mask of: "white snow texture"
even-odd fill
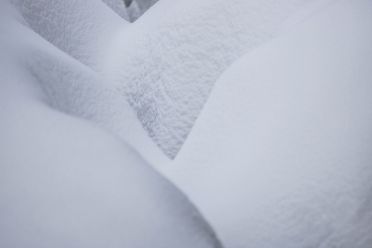
[[[138,117],[151,137],[169,157],[174,158],[185,140],[196,118],[209,95],[215,81],[220,75],[233,61],[246,52],[275,36],[279,31],[282,23],[299,8],[313,0],[262,0],[258,1],[236,0],[229,1],[223,0],[162,0],[128,29],[123,31],[116,39],[117,45],[113,46],[112,54],[117,56],[113,64],[109,64],[109,73],[117,83],[116,87],[122,94],[127,96],[131,105],[137,113]]]
[[[372,28],[372,0],[163,0],[155,1],[135,0],[128,9],[121,0],[0,0],[0,248],[86,248],[208,248],[308,248],[372,248]]]
[[[0,98],[0,228],[0,247],[8,248],[19,247],[113,247],[186,247],[221,247],[212,230],[184,195],[152,168],[129,146],[91,123],[66,115],[51,107],[54,103],[71,112],[79,106],[85,114],[98,106],[93,99],[99,103],[109,100],[111,95],[101,88],[95,73],[77,61],[57,49],[28,28],[20,23],[21,17],[13,15],[14,11],[2,2],[0,6],[1,13],[0,66],[1,83]],[[128,114],[128,118],[135,117]]]
[[[332,4],[299,26],[289,34],[266,45],[245,56],[228,69],[218,81],[210,98],[174,164],[163,170],[167,175],[189,195],[215,229],[227,247],[241,248],[248,247],[270,248],[283,247],[289,248],[306,247],[372,248],[372,80],[372,28],[372,1],[358,1],[342,1]]]

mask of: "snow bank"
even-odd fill
[[[85,95],[94,96],[97,77],[93,71],[58,50],[26,27],[19,24],[19,19],[0,2],[0,9],[0,160],[0,247],[129,247],[145,248],[150,247],[221,247],[212,231],[189,201],[175,187],[156,172],[134,151],[123,140],[119,140],[90,123],[64,114],[51,107],[57,105],[73,111],[80,103],[83,108],[95,108],[93,99],[89,100]]]
[[[196,0],[162,0],[157,3],[136,22],[116,37],[118,45],[112,46],[112,60],[107,63],[107,71],[117,83],[117,89],[129,98],[129,102],[134,108],[140,120],[149,134],[168,156],[174,157],[182,145],[211,90],[215,81],[226,68],[236,59],[246,52],[268,40],[278,33],[284,21],[306,3],[314,2],[310,0],[287,0],[279,2],[275,0],[256,0],[252,1],[240,0],[206,0],[202,1]]]
[[[132,146],[144,156],[146,160],[152,163],[161,164],[168,161],[148,136],[141,125],[131,107],[127,104],[127,99],[116,91],[104,76],[88,67],[51,45],[33,32],[18,25],[19,32],[13,32],[14,38],[12,42],[18,46],[17,50],[23,50],[22,61],[38,80],[46,93],[48,103],[58,109],[70,114],[93,121],[113,133]],[[71,40],[62,33],[56,33],[57,39],[66,39],[67,43],[75,41]],[[29,17],[36,18],[40,13],[34,13],[34,17],[31,13]],[[91,44],[91,46],[98,46],[94,51],[98,51],[100,47],[96,44]],[[44,25],[53,25],[46,21]],[[76,44],[78,50],[82,44]],[[83,23],[89,23],[89,18]],[[93,52],[92,58],[96,56]],[[26,4],[22,7],[26,9]],[[33,12],[24,10],[24,12]]]
[[[10,0],[17,8],[21,13],[28,24],[33,30],[60,49],[85,64],[97,69],[99,68],[100,61],[104,56],[114,34],[125,25],[125,21],[118,16],[100,0],[65,0],[61,1],[55,0]]]
[[[169,183],[156,173],[129,147],[89,124],[54,111],[38,101],[22,98],[15,92],[8,89],[14,86],[9,86],[7,90],[1,89],[1,108],[0,175],[0,197],[1,201],[0,214],[0,247],[7,247],[173,247],[219,247],[212,232],[186,198]],[[17,71],[17,77],[4,78],[2,73],[1,81],[11,84],[20,83],[31,83],[30,75]]]
[[[166,174],[184,190],[212,224],[227,247],[241,248],[246,247],[272,248],[283,247],[289,248],[308,247],[370,248],[372,243],[372,97],[372,46],[372,31],[370,27],[372,20],[372,2],[367,0],[337,1],[298,27],[294,33],[271,42],[247,55],[231,67],[218,81],[211,96],[174,164],[165,170]]]

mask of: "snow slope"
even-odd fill
[[[55,0],[10,0],[18,9],[28,24],[32,29],[54,45],[84,64],[99,70],[101,61],[104,57],[114,34],[125,26],[126,22],[112,11],[100,0],[65,0],[61,1]]]
[[[51,107],[51,99],[62,98],[69,103],[68,95],[79,94],[79,87],[74,87],[74,79],[81,85],[94,80],[93,73],[46,42],[26,27],[19,24],[20,17],[2,1],[0,11],[0,107],[0,247],[29,247],[33,248],[54,247],[111,247],[137,247],[141,248],[154,247],[221,247],[210,228],[185,196],[155,171],[131,148],[125,143],[89,122],[69,116]]]
[[[144,160],[155,164],[187,194],[217,231],[228,248],[312,247],[369,248],[372,243],[372,210],[371,124],[372,33],[369,26],[372,20],[372,2],[368,0],[287,0],[283,1],[161,0],[134,24],[128,25],[99,0],[11,0],[19,12],[0,2],[0,247],[180,247],[221,247],[212,230],[188,199]],[[171,157],[175,155],[185,139],[219,75],[245,53],[243,58],[228,69],[218,81],[212,95],[181,152],[173,163],[168,163],[143,130],[137,116],[155,141]],[[284,32],[293,32],[278,39],[271,39]],[[306,18],[310,19],[294,29],[295,24]],[[319,15],[314,9],[325,8]],[[134,110],[127,104],[127,96]]]
[[[333,1],[333,3],[296,28],[293,32],[249,53],[227,70],[218,81],[205,107],[175,162],[163,171],[192,199],[215,229],[227,247],[236,248],[254,247],[265,248],[331,247],[346,248],[370,248],[372,244],[372,88],[371,80],[372,76],[372,2],[368,0]]]
[[[14,45],[17,44],[17,50],[21,49],[23,53],[22,58],[23,62],[39,81],[47,94],[49,104],[62,111],[79,117],[93,121],[113,133],[136,149],[149,162],[159,164],[165,163],[167,159],[151,140],[143,129],[134,112],[127,102],[127,99],[117,92],[103,75],[76,60],[67,54],[56,48],[28,29],[18,25],[18,32],[12,32]],[[47,37],[53,37],[57,40],[61,39],[72,46],[76,46],[76,50],[86,49],[81,47],[83,41],[78,40],[79,37],[70,37],[64,33],[57,32],[53,33],[49,33],[44,29]],[[99,54],[99,50],[104,51],[108,47],[101,47],[92,40],[91,48]],[[30,10],[27,11],[23,10],[23,17],[25,12],[30,14],[26,20],[36,18],[41,13],[34,13]],[[83,22],[77,25],[90,24],[90,17],[84,20],[82,15]],[[47,26],[53,25],[54,21],[47,19],[43,25]],[[89,54],[93,60],[97,56],[94,52]],[[58,9],[47,9],[52,13],[58,11]],[[42,25],[33,27],[39,29],[43,29]],[[73,8],[73,6],[66,3],[67,8]],[[68,12],[68,10],[60,10],[61,13]],[[104,56],[101,56],[102,61],[104,61]],[[117,24],[113,22],[113,27]],[[125,24],[120,28],[125,28]],[[50,25],[48,21],[53,22]],[[26,8],[26,4],[22,8]],[[61,26],[61,28],[69,28]]]
[[[275,0],[234,0],[230,1],[222,0],[162,0],[157,3],[137,21],[131,25],[115,38],[117,44],[112,46],[111,55],[105,70],[117,83],[115,87],[124,95],[126,95],[148,133],[169,157],[174,157],[182,145],[218,77],[232,62],[246,52],[270,39],[279,33],[286,19],[314,0],[284,0],[279,2]]]

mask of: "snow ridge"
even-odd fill
[[[237,0],[229,1],[222,0],[184,1],[162,0],[155,5],[140,19],[116,37],[116,45],[112,46],[113,61],[107,67],[107,71],[117,83],[116,87],[123,95],[127,97],[131,105],[135,110],[139,119],[149,134],[159,146],[170,158],[174,158],[184,142],[198,115],[208,97],[215,82],[222,72],[235,60],[247,52],[277,35],[282,23],[299,8],[312,0],[287,0],[278,2],[274,0],[256,1]]]

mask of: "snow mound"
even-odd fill
[[[99,69],[100,61],[104,57],[109,46],[113,35],[127,23],[118,16],[100,0],[65,0],[61,1],[57,0],[10,0],[22,14],[25,20],[32,29],[60,49],[86,65]]]
[[[84,96],[84,92],[79,92],[80,84],[95,83],[94,72],[85,67],[44,41],[27,27],[20,25],[13,13],[9,14],[2,1],[0,7],[0,106],[0,247],[98,247],[137,247],[141,248],[154,247],[221,247],[213,232],[187,198],[170,183],[161,176],[124,142],[117,139],[89,122],[75,118],[51,108],[50,103],[64,101],[65,106],[78,103],[66,97]]]
[[[14,37],[12,42],[15,49],[23,53],[21,60],[38,80],[46,94],[48,103],[55,108],[69,114],[93,121],[113,133],[136,149],[149,162],[158,164],[162,164],[168,162],[166,158],[144,131],[133,110],[127,103],[127,99],[117,92],[103,75],[76,60],[67,54],[56,48],[29,29],[20,25],[16,25],[17,32],[13,32],[9,35]],[[56,33],[56,39],[66,39],[66,42],[75,43],[71,40],[62,33]],[[92,49],[98,51],[101,47],[92,48],[98,44],[91,44]],[[24,12],[33,12],[31,11],[25,11],[27,5],[23,5]],[[89,18],[83,22],[89,24]],[[39,15],[35,12],[34,19]],[[34,15],[30,14],[29,19]],[[49,25],[46,20],[45,25]],[[80,47],[81,44],[75,44]]]
[[[174,157],[182,145],[218,77],[232,62],[246,52],[277,35],[284,21],[307,3],[314,2],[310,0],[287,0],[279,2],[275,0],[256,0],[252,1],[240,0],[227,1],[223,0],[184,0],[180,1],[162,0],[157,3],[136,22],[116,37],[116,45],[112,46],[111,62],[107,64],[107,73],[113,76],[113,80],[117,82],[116,88],[127,97],[137,113],[138,117],[149,134],[169,157]]]
[[[372,243],[372,98],[372,28],[372,2],[367,0],[336,1],[301,25],[293,33],[275,40],[247,55],[226,71],[217,83],[211,96],[174,164],[163,170],[180,188],[184,190],[213,226],[227,247],[241,248],[248,247],[271,248],[284,247],[288,248],[309,247],[370,248]]]

